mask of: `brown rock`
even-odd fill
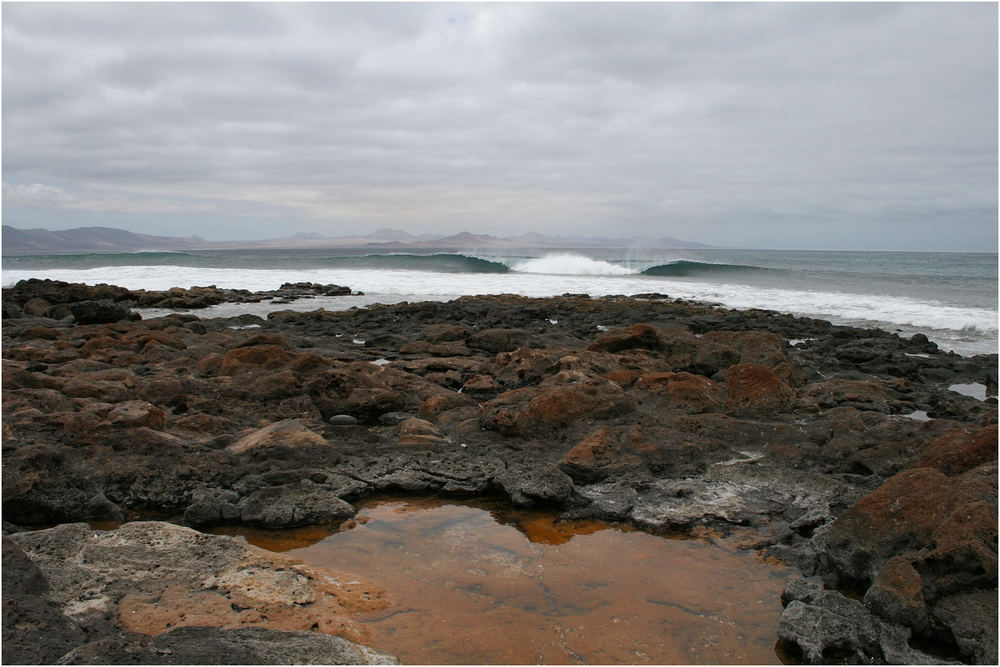
[[[754,363],[766,366],[773,370],[789,362],[788,358],[785,352],[787,345],[781,337],[774,333],[758,331],[719,331],[706,333],[701,340],[718,343],[736,349],[740,354],[740,363]]]
[[[247,340],[234,347],[249,347],[261,345],[267,345],[279,347],[287,350],[290,346],[285,336],[278,334],[261,333],[253,336]]]
[[[799,394],[804,400],[813,402],[821,409],[841,407],[852,407],[864,410],[872,410],[888,413],[892,412],[891,406],[892,400],[887,390],[876,382],[856,380],[833,379],[828,381],[811,383],[800,390]]]
[[[997,460],[998,434],[998,426],[994,424],[970,433],[960,430],[953,431],[937,439],[929,445],[914,467],[933,467],[950,476],[960,474],[987,462]]]
[[[264,448],[279,446],[294,448],[306,446],[328,446],[327,442],[323,437],[307,428],[298,419],[290,419],[275,423],[260,429],[244,437],[228,446],[226,450],[235,454],[240,454]]]
[[[127,426],[142,426],[157,430],[161,430],[166,426],[167,416],[164,411],[145,401],[128,401],[114,405],[107,414],[107,419],[113,424]]]
[[[735,415],[746,416],[770,415],[787,411],[794,401],[794,394],[787,384],[782,380],[768,367],[753,363],[742,363],[730,367],[726,374],[726,407],[728,412]]]
[[[557,375],[552,382],[542,386],[522,388],[506,392],[484,404],[480,422],[483,428],[507,435],[520,435],[528,437],[552,432],[580,418],[604,418],[626,413],[632,409],[632,404],[619,385],[603,378],[585,379],[561,384],[570,377],[564,372]]]
[[[399,423],[396,428],[398,444],[408,446],[438,445],[448,442],[440,430],[430,422],[420,418],[408,418]]]
[[[466,340],[466,345],[470,348],[482,350],[493,353],[507,352],[528,346],[532,336],[526,331],[521,329],[494,328],[481,331],[469,336]]]
[[[638,349],[659,350],[664,349],[664,342],[661,337],[659,330],[648,324],[638,323],[628,327],[611,330],[599,336],[587,349],[591,351],[616,353],[629,349]]]
[[[502,352],[497,355],[489,372],[498,380],[510,386],[537,382],[554,371],[554,367],[559,357],[558,352],[547,349],[519,348],[510,352]]]
[[[59,338],[60,334],[59,330],[47,327],[39,326],[33,326],[25,329],[19,334],[19,338],[27,340],[30,339],[38,339],[55,340]]]
[[[468,337],[470,333],[468,329],[462,326],[443,323],[425,326],[419,333],[416,339],[434,343],[457,341],[461,341]]]
[[[459,357],[468,355],[471,351],[464,345],[452,342],[444,343],[433,343],[426,341],[414,341],[402,345],[399,349],[399,354],[416,355],[424,355],[436,357]]]
[[[639,458],[627,452],[622,440],[622,435],[603,427],[592,432],[564,455],[558,465],[560,469],[571,477],[575,482],[584,484],[596,482],[617,471],[636,466],[641,463]]]
[[[256,368],[271,369],[278,368],[292,361],[295,355],[275,345],[254,345],[256,346],[235,348],[225,353],[219,366],[218,373],[224,375],[231,375]]]
[[[884,618],[892,622],[909,626],[919,631],[926,630],[929,620],[929,613],[923,592],[923,581],[914,567],[909,556],[898,556],[889,560],[880,570],[874,581],[865,594],[864,601],[867,607]]]
[[[997,577],[997,490],[996,463],[988,463],[953,478],[934,468],[914,468],[895,475],[838,517],[826,533],[817,538],[824,551],[823,555],[834,574],[844,581],[869,585],[890,558],[909,554],[913,567],[921,576],[925,597],[929,603],[935,598],[968,587],[996,586]]]
[[[528,402],[516,419],[518,430],[523,434],[556,429],[579,417],[605,418],[625,413],[632,409],[631,403],[620,386],[602,378],[598,378],[584,382],[546,388]]]
[[[462,392],[477,399],[488,398],[495,396],[500,390],[500,386],[492,376],[480,374],[472,377],[462,385]]]
[[[601,376],[625,388],[630,388],[639,378],[642,375],[640,371],[628,369],[630,370],[623,370],[611,371],[604,374]]]
[[[707,377],[684,372],[677,373],[648,373],[643,375],[635,382],[634,389],[644,401],[649,400],[666,399],[668,408],[690,413],[697,413],[718,411],[723,407],[725,399],[724,389]]]

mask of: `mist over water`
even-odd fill
[[[4,257],[3,285],[31,277],[90,283],[113,283],[132,289],[161,290],[176,286],[210,285],[253,290],[273,290],[285,282],[337,283],[364,292],[365,296],[318,298],[288,304],[226,304],[198,313],[205,316],[250,312],[261,314],[278,309],[341,309],[378,302],[446,300],[469,294],[514,293],[538,298],[571,292],[594,296],[655,293],[738,308],[759,308],[830,320],[836,323],[881,328],[908,336],[922,331],[943,348],[967,355],[997,352],[997,255],[987,254],[740,251],[736,250],[512,250],[384,252],[369,249],[325,250],[238,250],[28,256]]]

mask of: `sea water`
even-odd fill
[[[915,253],[735,250],[583,249],[484,249],[476,250],[352,248],[292,250],[233,250],[8,256],[3,257],[3,286],[31,276],[94,284],[104,282],[134,289],[162,289],[200,285],[257,290],[273,290],[285,282],[336,283],[364,293],[364,297],[326,297],[285,304],[227,304],[199,313],[206,317],[251,313],[263,315],[275,309],[343,309],[375,303],[452,299],[463,295],[510,293],[538,297],[582,292],[594,296],[655,293],[738,308],[759,308],[824,319],[840,324],[881,328],[907,336],[922,332],[944,349],[967,355],[997,352],[997,255],[992,253]]]

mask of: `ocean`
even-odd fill
[[[203,317],[259,314],[287,308],[339,310],[376,303],[452,299],[464,295],[509,293],[535,297],[586,293],[594,296],[656,293],[735,308],[759,308],[829,320],[838,324],[881,328],[907,337],[921,331],[943,349],[966,355],[998,352],[998,261],[997,254],[733,250],[587,249],[487,249],[483,250],[350,248],[289,250],[270,249],[3,256],[2,282],[5,287],[25,278],[47,278],[92,284],[109,283],[132,289],[161,290],[176,286],[215,285],[219,287],[269,291],[286,282],[336,283],[363,292],[365,296],[325,297],[284,304],[223,304],[197,313]],[[147,318],[165,311],[141,311]]]

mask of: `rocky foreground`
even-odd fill
[[[920,334],[910,339],[764,311],[732,311],[650,295],[593,299],[581,294],[539,300],[506,295],[327,312],[277,311],[269,315],[207,320],[187,313],[139,321],[133,307],[194,308],[223,300],[288,299],[349,289],[299,283],[265,295],[204,288],[156,293],[28,280],[3,292],[3,662],[129,663],[369,663],[393,658],[363,646],[367,635],[351,614],[386,604],[378,587],[193,530],[224,522],[277,528],[348,521],[359,498],[385,492],[469,496],[500,493],[518,506],[546,505],[566,516],[628,521],[652,533],[709,527],[740,535],[747,547],[796,564],[811,578],[791,581],[776,636],[805,662],[919,663],[953,661],[988,664],[997,662],[997,403],[950,391],[952,385],[978,383],[997,393],[997,355],[965,358],[942,351]],[[102,533],[80,523],[138,517],[182,516],[184,526],[142,520]]]

